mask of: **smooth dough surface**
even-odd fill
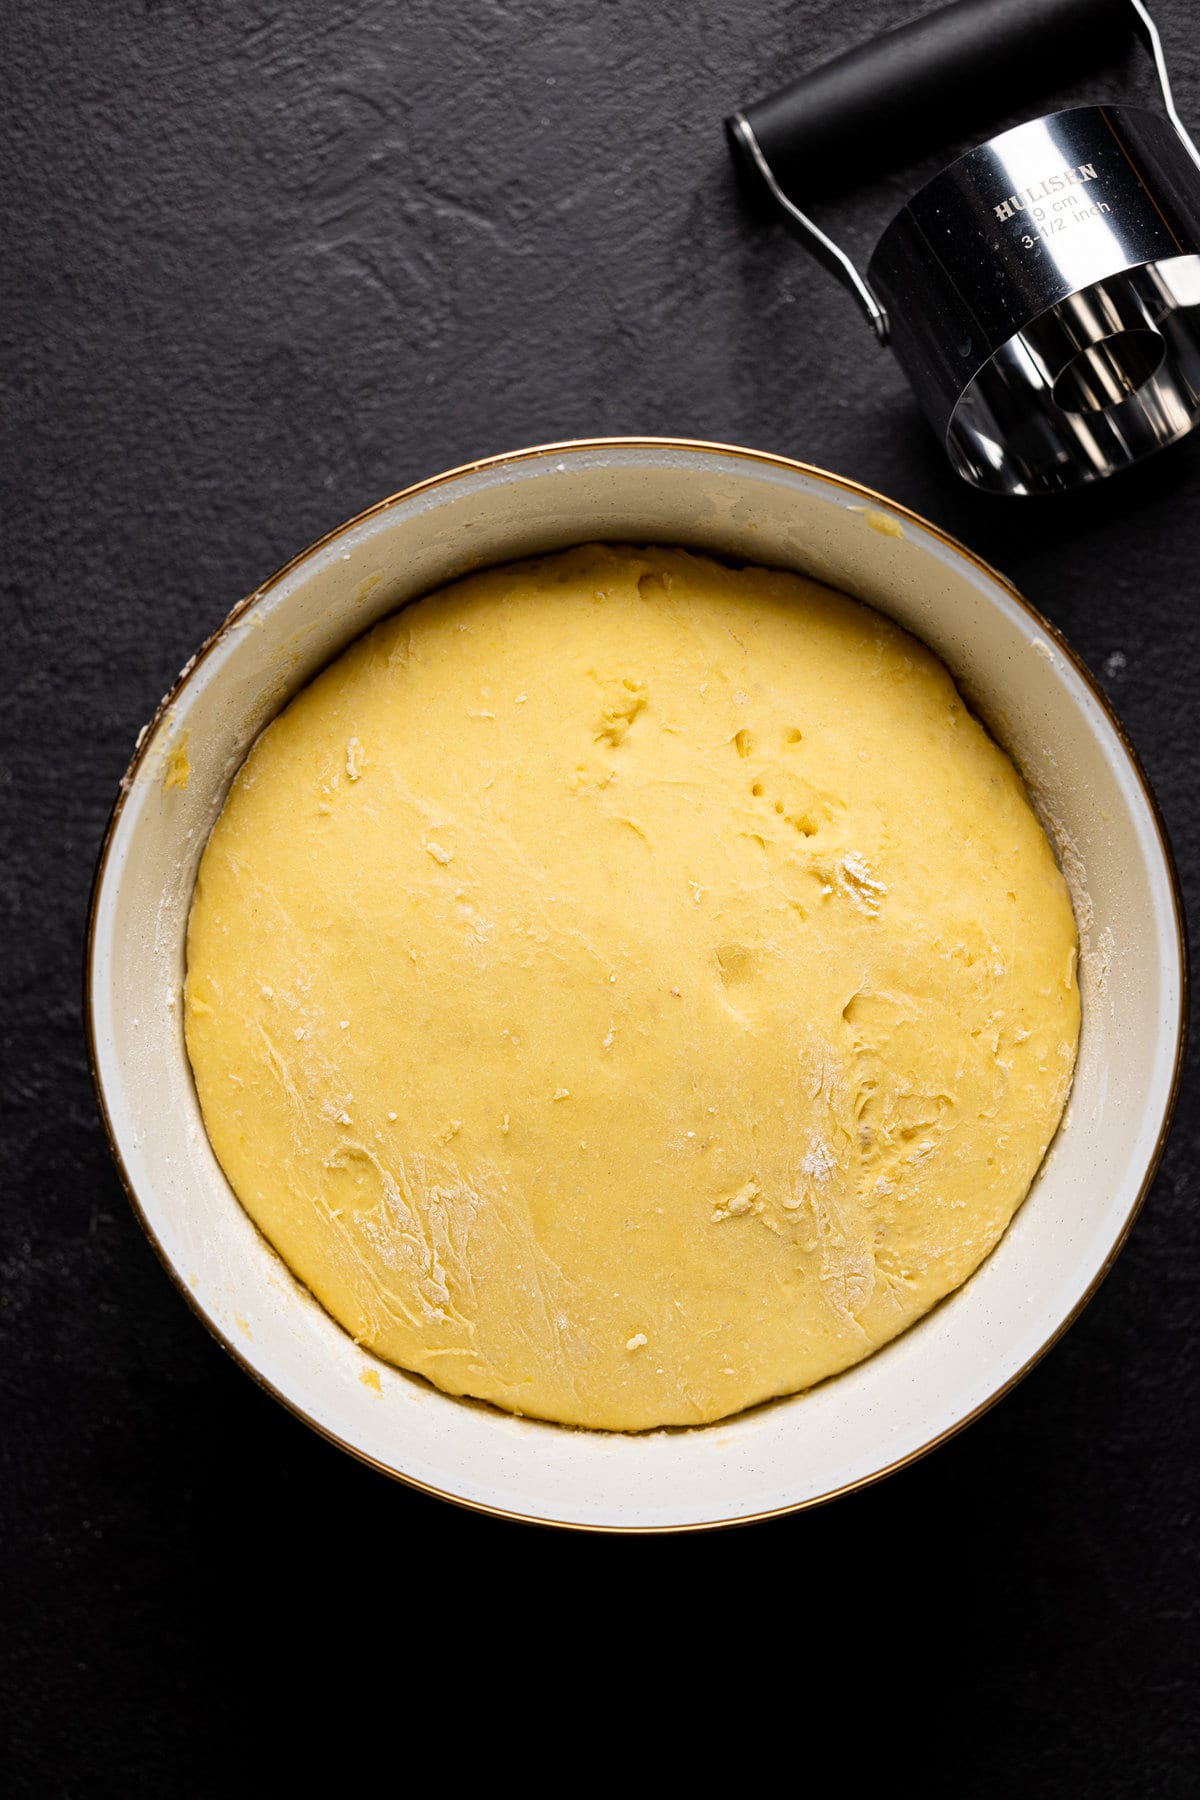
[[[240,1201],[293,1270],[361,1345],[443,1387],[547,1419],[618,1430],[701,1423],[821,1380],[885,1343],[967,1278],[996,1243],[1026,1193],[1060,1118],[1073,1069],[1079,1024],[1075,926],[1065,882],[1013,766],[972,717],[934,655],[872,610],[795,575],[726,567],[682,552],[589,546],[475,576],[406,608],[350,648],[266,729],[241,769],[202,859],[187,939],[186,1037],[209,1135]]]

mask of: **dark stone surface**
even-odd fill
[[[79,969],[88,883],[106,815],[136,733],[185,658],[239,597],[300,546],[386,491],[475,455],[560,436],[660,431],[747,442],[843,470],[928,513],[1000,565],[1069,636],[1111,691],[1158,787],[1192,905],[1200,895],[1200,763],[1193,696],[1200,655],[1200,437],[1136,475],[1073,502],[988,502],[956,484],[846,298],[775,232],[755,230],[739,212],[725,162],[720,117],[783,76],[916,9],[909,0],[634,3],[630,0],[297,0],[219,6],[192,0],[5,1],[1,462],[6,496],[3,690],[2,1333],[4,1589],[0,1663],[13,1743],[10,1793],[219,1796],[260,1790],[246,1747],[260,1724],[306,1741],[328,1660],[315,1635],[327,1624],[361,1689],[344,1722],[383,1725],[402,1700],[437,1737],[439,1702],[502,1678],[511,1621],[541,1623],[509,1719],[536,1726],[546,1662],[566,1661],[588,1731],[620,1741],[624,1706],[650,1703],[663,1667],[687,1669],[700,1685],[674,1735],[733,1730],[767,1719],[821,1722],[828,1692],[857,1697],[856,1771],[887,1697],[916,1680],[919,1706],[899,1755],[935,1789],[980,1795],[1182,1796],[1195,1791],[1197,1092],[1190,1081],[1163,1171],[1125,1254],[1090,1310],[1045,1363],[986,1419],[907,1473],[815,1513],[716,1537],[626,1543],[553,1534],[474,1517],[396,1487],[329,1447],[254,1389],[193,1320],[144,1243],[111,1169],[90,1092],[80,1030]],[[1200,54],[1189,0],[1156,0],[1183,115],[1200,126]],[[912,174],[842,204],[848,238],[865,248]],[[418,1658],[383,1659],[370,1621],[418,1626]],[[294,1677],[288,1709],[261,1715],[272,1658]],[[475,1586],[466,1621],[447,1632],[454,1569]],[[786,1627],[782,1661],[755,1652],[761,1620]],[[608,1625],[612,1648],[593,1670],[583,1643]]]

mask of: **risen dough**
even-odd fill
[[[1077,939],[1066,887],[1014,768],[964,707],[941,663],[878,613],[798,577],[667,552],[589,547],[475,576],[405,609],[350,648],[265,730],[237,778],[202,860],[189,930],[186,1035],[209,1136],[239,1198],[294,1271],[361,1345],[447,1389],[552,1420],[621,1430],[707,1421],[833,1375],[894,1336],[970,1275],[1005,1230],[1057,1128],[1078,1041]]]

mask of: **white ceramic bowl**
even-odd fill
[[[94,892],[88,955],[88,1015],[95,1080],[114,1151],[137,1214],[168,1268],[211,1331],[260,1382],[319,1431],[371,1464],[428,1491],[491,1513],[582,1528],[653,1531],[739,1522],[806,1506],[871,1481],[923,1453],[980,1413],[1024,1374],[1076,1316],[1112,1263],[1154,1174],[1168,1128],[1183,1049],[1185,986],[1182,911],[1167,845],[1146,782],[1108,706],[1066,645],[1002,578],[931,525],[841,477],[750,450],[674,441],[604,440],[530,450],[457,469],[378,504],[296,558],[240,605],[185,671],[140,740],[110,823]],[[207,1142],[184,1048],[181,1001],[186,922],[198,857],[233,776],[258,731],[348,641],[411,598],[476,567],[593,539],[679,544],[808,573],[874,604],[928,643],[952,668],[968,699],[1019,764],[1054,836],[1073,892],[1082,941],[1083,1030],[1075,1084],[1064,1123],[1030,1195],[996,1250],[966,1285],[895,1342],[823,1386],[704,1428],[631,1436],[585,1432],[508,1416],[486,1405],[451,1398],[361,1351],[293,1278],[236,1201]],[[188,785],[166,784],[171,752],[187,742]]]

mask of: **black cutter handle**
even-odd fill
[[[759,175],[734,127],[744,117],[779,184],[798,200],[837,191],[912,160],[1070,79],[1083,69],[1118,57],[1131,36],[1135,15],[1127,0],[961,0],[902,26],[815,69],[727,121],[736,157],[757,182]]]

